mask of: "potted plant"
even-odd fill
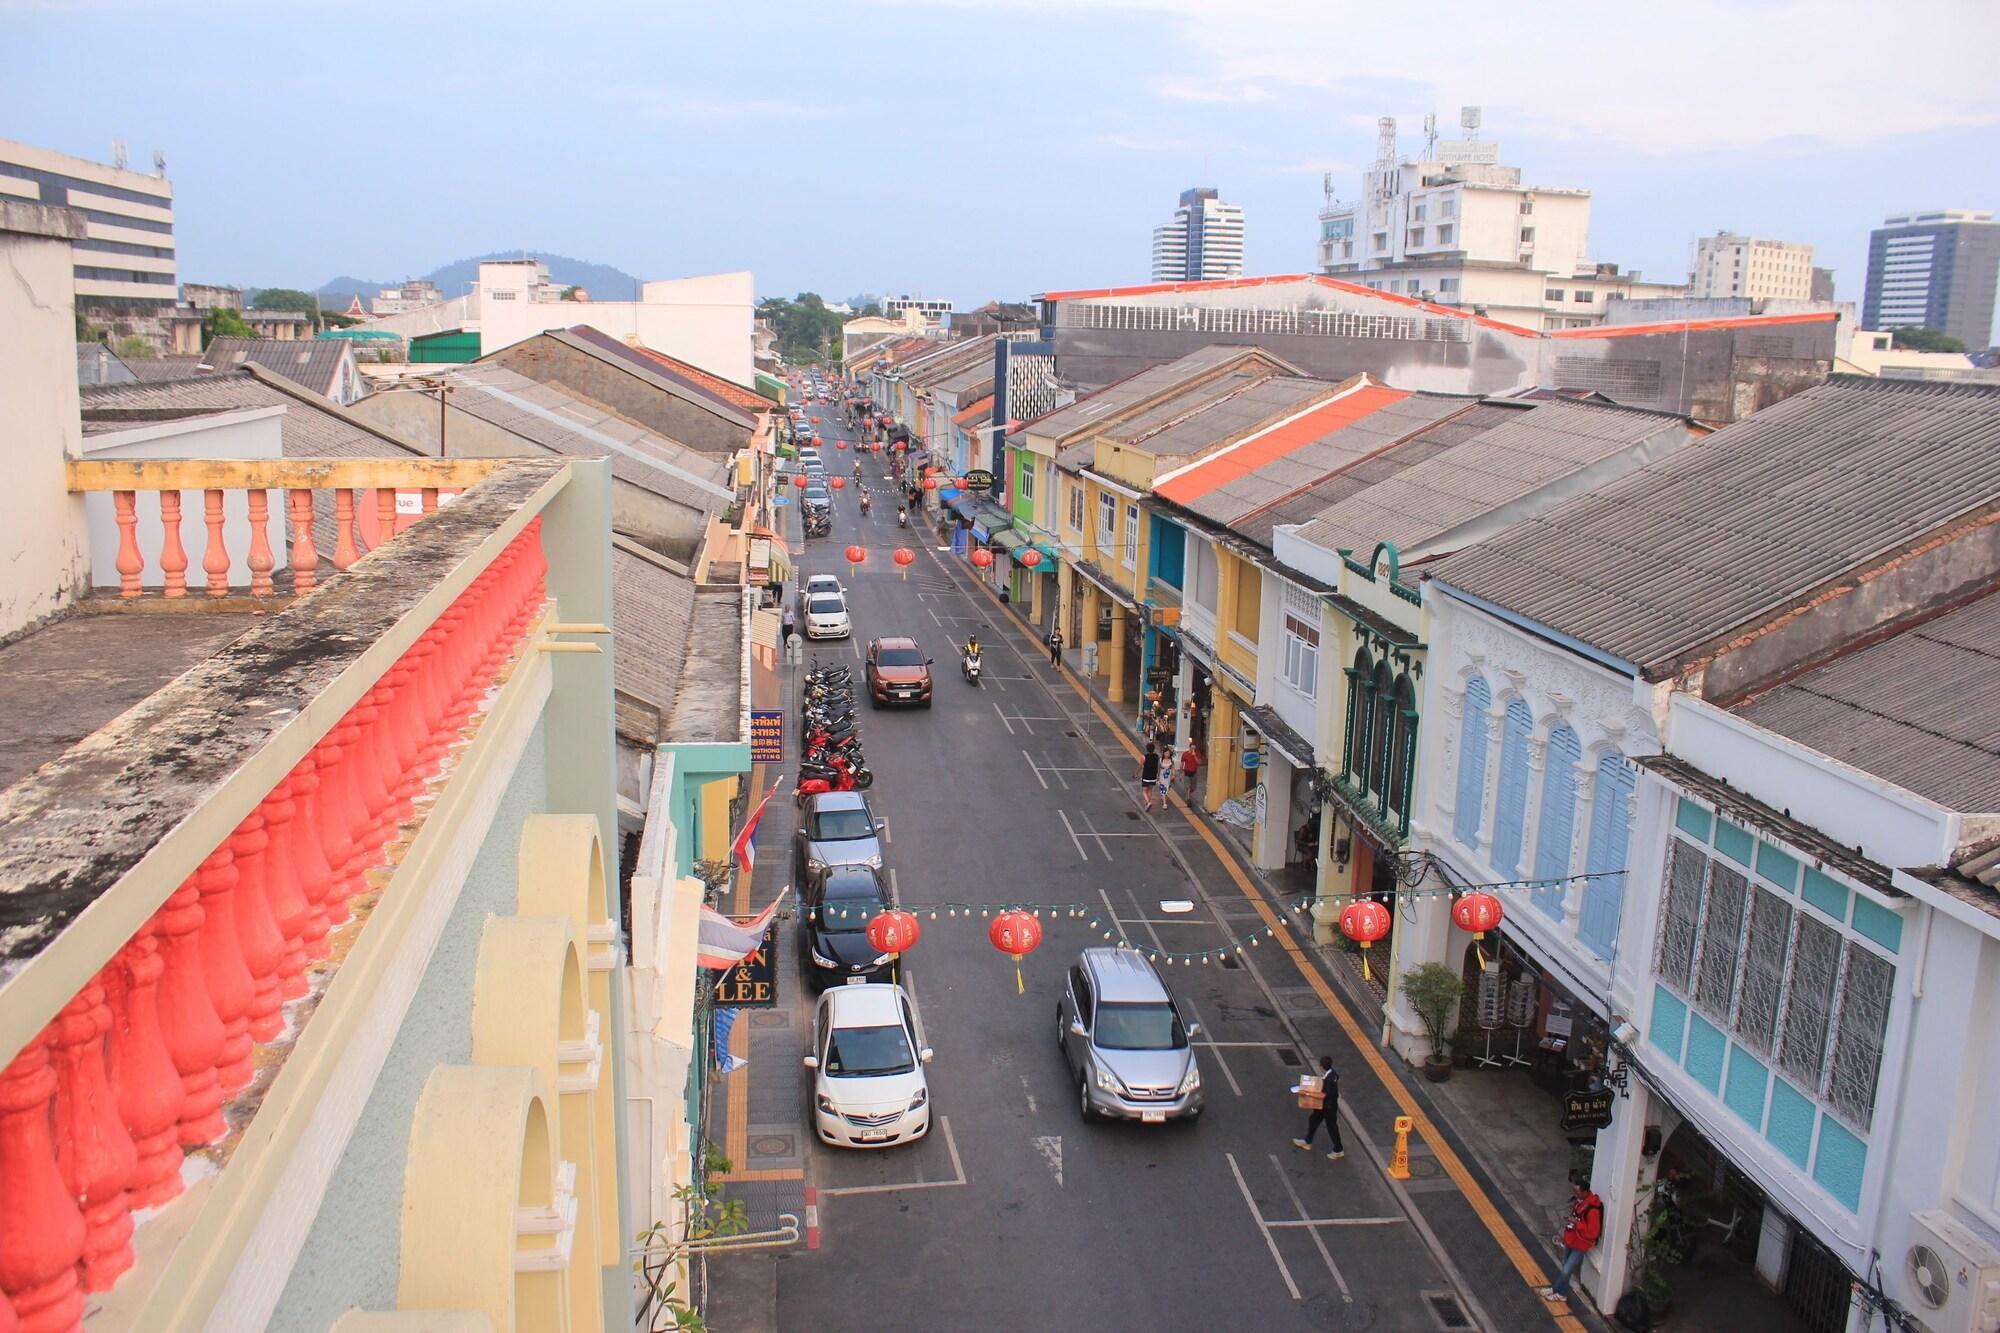
[[[1426,1077],[1435,1083],[1449,1079],[1451,1065],[1448,1030],[1459,1009],[1465,987],[1457,973],[1442,963],[1428,962],[1409,968],[1404,974],[1401,982],[1404,999],[1423,1025],[1429,1048],[1424,1067]]]

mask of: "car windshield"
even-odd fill
[[[906,667],[924,665],[924,660],[921,651],[915,648],[887,647],[879,650],[878,661],[881,666],[890,667]]]
[[[841,598],[836,595],[814,596],[809,603],[809,611],[814,614],[829,615],[843,613],[845,608]]]
[[[872,878],[863,875],[829,879],[824,889],[821,917],[827,929],[837,931],[858,931],[887,907],[882,895]]]
[[[866,809],[835,809],[817,811],[812,818],[812,838],[816,841],[854,840],[874,837],[876,832]]]
[[[1161,1003],[1105,1003],[1098,1006],[1094,1041],[1099,1048],[1115,1050],[1151,1050],[1184,1048],[1189,1040],[1172,1005]]]
[[[905,1029],[900,1024],[870,1027],[835,1028],[830,1034],[824,1068],[825,1073],[832,1077],[882,1076],[912,1073],[916,1067],[914,1055]]]

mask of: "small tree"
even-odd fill
[[[1964,353],[1968,349],[1960,339],[1934,328],[1910,326],[1894,329],[1892,339],[1895,349],[1923,352]]]
[[[1448,1037],[1450,1028],[1463,998],[1464,986],[1459,976],[1443,963],[1427,962],[1411,967],[1404,973],[1401,983],[1404,998],[1423,1026],[1430,1049],[1428,1062],[1433,1063],[1448,1060]]]
[[[158,355],[157,349],[150,341],[140,335],[130,335],[119,340],[114,349],[115,353],[123,360],[150,359]]]
[[[204,349],[218,337],[236,337],[253,338],[257,336],[238,311],[225,307],[217,307],[209,311],[203,318],[203,343]]]

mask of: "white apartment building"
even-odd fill
[[[411,280],[397,287],[380,289],[371,303],[370,312],[376,317],[408,313],[440,304],[447,298],[434,282],[427,280]]]
[[[905,295],[882,298],[880,304],[883,318],[899,321],[906,320],[908,311],[915,311],[920,314],[928,331],[939,331],[946,327],[952,308],[950,300],[916,297]]]
[[[1642,299],[1686,294],[1683,285],[1643,281],[1640,274],[1589,259],[1590,191],[1523,185],[1521,168],[1500,165],[1498,142],[1471,137],[1442,141],[1428,136],[1422,158],[1404,159],[1397,154],[1394,118],[1382,118],[1377,161],[1364,172],[1359,200],[1339,202],[1328,176],[1319,247],[1320,271],[1383,292],[1455,306],[1480,307],[1491,318],[1538,331],[1601,324],[1605,305],[1612,296]],[[1461,123],[1476,133],[1478,108],[1466,108]]]
[[[86,220],[87,234],[73,244],[76,304],[85,311],[112,310],[153,315],[171,311],[177,296],[177,274],[173,228],[173,190],[164,173],[164,158],[156,155],[156,174],[146,174],[0,138],[0,197],[78,209]]]
[[[1811,299],[1814,251],[1812,246],[1744,236],[1726,231],[1698,239],[1689,293],[1693,298]]]
[[[1153,282],[1205,281],[1240,277],[1243,272],[1244,222],[1241,208],[1221,201],[1217,189],[1202,186],[1184,191],[1170,223],[1154,229],[1151,273]]]

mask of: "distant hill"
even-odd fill
[[[603,300],[631,300],[637,298],[641,280],[615,267],[545,252],[504,251],[459,260],[411,277],[431,280],[446,296],[462,295],[477,278],[478,264],[484,260],[516,259],[528,255],[545,263],[554,282],[584,287],[593,298]],[[351,297],[358,294],[366,306],[382,288],[401,285],[405,278],[377,281],[342,275],[325,283],[317,290],[328,308],[344,307]]]

